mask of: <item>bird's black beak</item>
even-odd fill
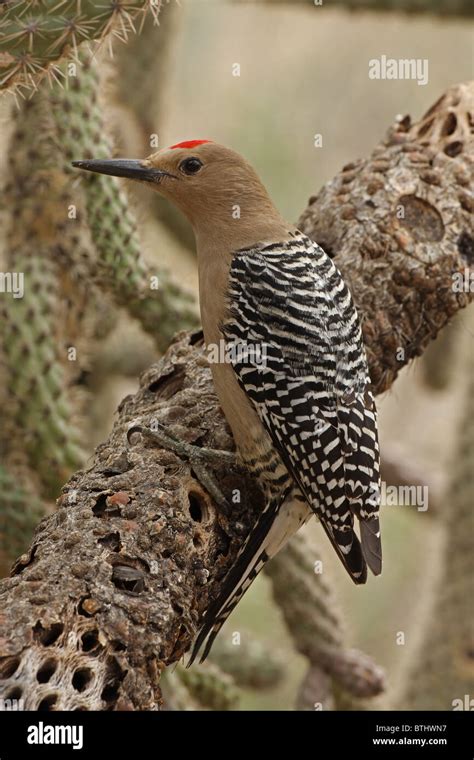
[[[159,183],[163,177],[169,177],[176,178],[175,176],[165,171],[161,170],[145,165],[141,160],[127,159],[94,159],[88,160],[73,161],[71,166],[93,172],[108,175],[128,178],[134,180],[155,183]]]

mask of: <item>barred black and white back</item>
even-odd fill
[[[381,548],[378,514],[380,495],[379,454],[376,413],[358,315],[345,282],[330,257],[305,235],[296,232],[288,241],[239,250],[234,255],[229,274],[228,317],[220,327],[227,342],[241,350],[231,352],[233,366],[240,385],[252,403],[268,435],[269,458],[273,467],[262,467],[261,461],[255,463],[255,471],[269,496],[266,510],[251,533],[225,583],[220,595],[208,610],[194,649],[193,658],[206,637],[210,634],[205,657],[218,630],[268,558],[282,546],[281,538],[292,534],[287,524],[293,515],[282,507],[287,504],[292,482],[298,487],[300,495],[291,494],[291,504],[305,504],[294,520],[293,533],[305,519],[310,509],[316,514],[351,578],[357,583],[365,583],[368,565],[375,575],[381,572]],[[354,516],[359,519],[360,541],[354,529]]]

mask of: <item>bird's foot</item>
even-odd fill
[[[153,429],[138,425],[132,426],[127,433],[127,438],[129,442],[134,433],[139,433],[163,448],[171,451],[181,458],[188,461],[200,483],[218,505],[226,509],[229,508],[229,504],[222,492],[213,474],[209,471],[208,466],[218,466],[223,464],[232,465],[236,464],[236,457],[234,453],[223,450],[219,450],[200,447],[177,439],[166,432],[164,426],[155,422]]]

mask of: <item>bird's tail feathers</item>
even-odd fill
[[[200,662],[205,660],[216,636],[223,624],[247,589],[251,584],[262,568],[269,556],[264,549],[270,535],[271,527],[277,515],[278,505],[271,505],[260,516],[256,524],[251,531],[232,568],[225,579],[220,593],[205,612],[203,622],[193,645],[191,657],[188,663],[188,667],[193,663],[205,642],[205,646]]]
[[[359,520],[362,550],[365,559],[369,567],[374,575],[380,575],[382,568],[382,552],[379,519],[377,515]]]
[[[362,584],[366,583],[367,577],[367,566],[360,542],[355,532],[352,528],[341,529],[328,524],[324,519],[320,517],[320,521],[332,545],[353,582],[357,584]]]

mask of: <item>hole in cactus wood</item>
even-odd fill
[[[202,329],[200,329],[193,332],[190,336],[189,341],[190,345],[194,346],[195,345],[201,342],[203,342],[204,338],[204,334]]]
[[[445,146],[444,153],[450,157],[455,157],[461,153],[463,149],[463,144],[459,141],[454,141]]]
[[[4,679],[8,679],[15,673],[19,666],[21,661],[20,657],[8,657],[0,662],[0,678]]]
[[[431,128],[433,124],[434,119],[432,118],[430,119],[429,119],[423,124],[419,127],[418,132],[418,136],[421,137],[425,135]]]
[[[445,120],[441,132],[441,136],[447,136],[453,134],[457,126],[457,119],[456,115],[451,111],[447,116]]]
[[[38,670],[36,676],[38,683],[47,683],[51,678],[55,672],[57,667],[56,661],[52,659],[48,659]]]
[[[64,629],[63,623],[55,623],[45,628],[39,620],[33,629],[34,638],[44,646],[51,646],[57,641]]]
[[[119,552],[121,548],[120,535],[117,531],[113,533],[110,533],[103,537],[98,540],[98,543],[111,551],[115,552]]]
[[[22,691],[20,687],[16,687],[12,689],[6,694],[6,699],[13,700],[17,700],[21,699],[22,695]]]
[[[114,657],[109,657],[107,663],[107,681],[101,693],[101,698],[108,704],[115,702],[118,696],[121,683],[123,680],[126,674],[122,669],[117,661]]]
[[[73,676],[72,681],[72,685],[75,690],[79,692],[83,692],[87,689],[91,682],[93,677],[92,671],[88,668],[81,668],[76,671]]]
[[[117,588],[124,591],[128,591],[129,593],[138,594],[145,590],[145,584],[144,575],[142,571],[136,568],[124,565],[115,565],[112,574],[112,581]]]
[[[95,504],[92,508],[92,511],[95,516],[100,517],[105,513],[107,504],[106,505],[107,494],[102,493],[98,497]]]
[[[200,523],[204,521],[205,522],[207,518],[207,511],[205,503],[201,495],[193,491],[188,492],[189,508],[189,512],[191,517],[193,521]]]
[[[459,252],[464,259],[468,264],[474,264],[474,238],[464,231],[461,234],[457,241],[457,245]]]
[[[120,685],[119,681],[105,686],[101,693],[101,697],[104,701],[108,703],[113,702],[117,699]]]
[[[165,400],[169,399],[179,391],[182,389],[185,378],[185,367],[177,364],[171,373],[160,377],[149,385],[147,389],[156,394],[161,398]]]
[[[90,652],[96,648],[100,646],[98,635],[98,631],[94,629],[84,632],[81,638],[82,646],[82,650],[85,652]]]
[[[57,701],[57,694],[50,694],[41,700],[38,706],[37,711],[50,711],[54,710],[54,707]]]

